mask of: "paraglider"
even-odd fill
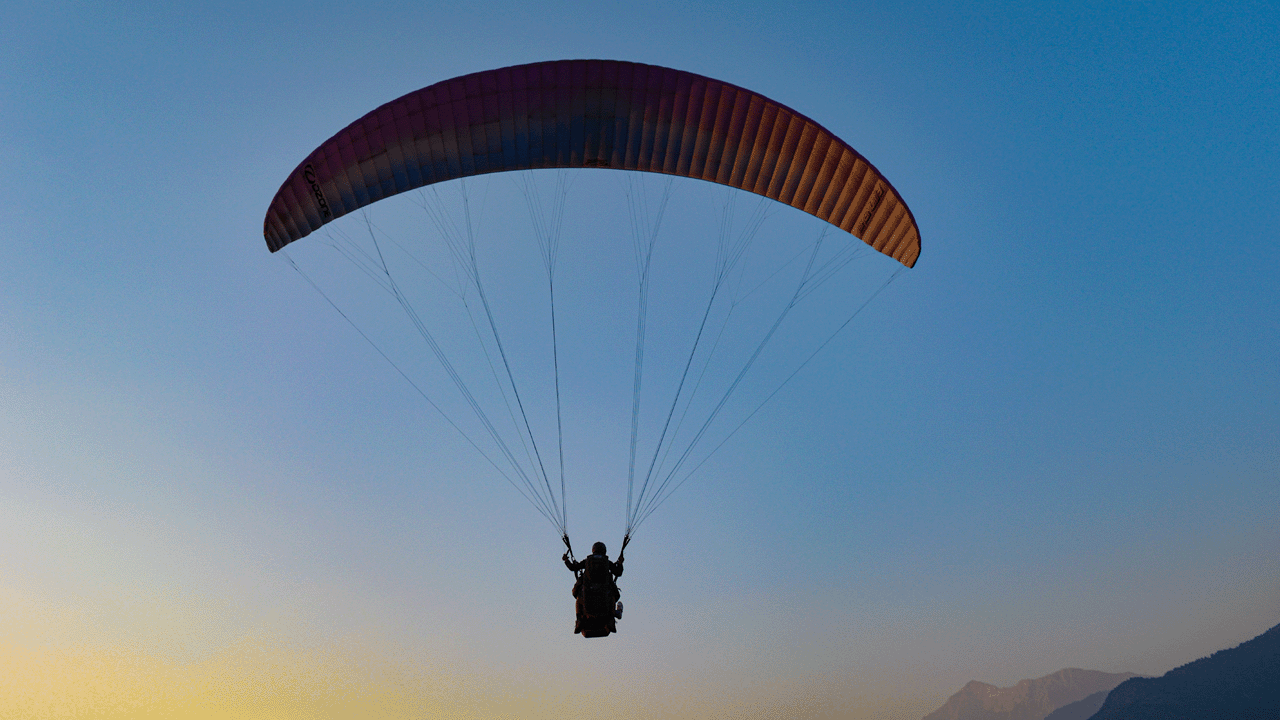
[[[486,174],[523,170],[604,168],[697,179],[783,203],[823,221],[910,268],[920,254],[920,234],[913,215],[890,182],[856,150],[816,122],[775,101],[735,85],[682,71],[637,63],[601,60],[563,60],[508,67],[446,80],[390,101],[347,126],[310,153],[285,180],[266,211],[263,236],[274,253],[341,217],[383,199],[414,189]],[[454,264],[482,307],[476,333],[487,320],[485,354],[520,444],[509,443],[393,277],[381,252],[349,256],[399,303],[477,419],[492,448],[486,451],[452,419],[448,422],[554,525],[568,549],[563,559],[576,576],[577,633],[595,638],[614,632],[622,610],[616,580],[622,573],[622,555],[610,562],[601,542],[582,562],[573,560],[568,536],[555,297],[555,220],[537,232],[550,298],[549,324],[554,372],[556,437],[560,454],[543,453],[481,279],[472,237],[449,240]],[[636,528],[698,467],[691,455],[792,308],[856,256],[854,243],[841,244],[830,258],[819,235],[793,293],[752,353],[749,347],[722,395],[712,395],[701,423],[692,420],[685,447],[671,451],[702,378],[692,371],[694,358],[723,351],[716,345],[705,351],[704,332],[719,294],[743,256],[748,238],[718,255],[711,295],[669,405],[665,405],[651,460],[637,457],[637,444],[649,267],[643,246],[637,252],[640,287],[624,550]],[[559,468],[559,494],[550,477]],[[421,387],[413,387],[441,411]],[[647,246],[651,256],[656,226]]]
[[[575,573],[575,583],[572,593],[576,600],[576,618],[574,633],[588,638],[605,636],[616,631],[616,620],[621,619],[623,608],[616,579],[623,574],[624,555],[620,551],[617,562],[609,561],[606,545],[602,542],[595,542],[592,547],[592,554],[581,561],[573,561],[567,551],[561,558],[568,569]]]

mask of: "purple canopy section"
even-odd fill
[[[383,198],[430,184],[492,172],[553,168],[606,168],[663,173],[705,180],[749,191],[789,205],[839,227],[906,266],[913,267],[920,253],[919,231],[912,214],[890,183],[857,151],[807,117],[750,90],[690,73],[646,64],[601,60],[563,60],[508,67],[446,80],[387,103],[349,125],[317,148],[295,169],[274,197],[264,221],[264,236],[272,253],[316,230],[328,222]]]

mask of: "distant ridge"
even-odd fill
[[[1108,693],[1107,691],[1099,691],[1079,701],[1067,704],[1055,710],[1046,716],[1045,720],[1089,720],[1103,704]]]
[[[926,716],[923,720],[1044,720],[1052,712],[1064,706],[1084,699],[1096,693],[1109,691],[1126,680],[1137,676],[1132,673],[1111,673],[1073,668],[1068,668],[1040,678],[1022,680],[1012,687],[1001,688],[974,680],[948,699],[942,707]]]
[[[1128,680],[1111,691],[1100,709],[1090,720],[1280,720],[1280,624],[1261,635],[1234,648],[1223,650],[1175,669],[1158,678],[1136,678]]]

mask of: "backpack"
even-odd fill
[[[584,562],[584,573],[586,582],[592,584],[601,584],[612,585],[613,579],[609,561],[607,556],[591,555],[586,558]]]

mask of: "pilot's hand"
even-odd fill
[[[566,551],[566,553],[562,555],[562,559],[564,562],[568,562],[568,554]]]

